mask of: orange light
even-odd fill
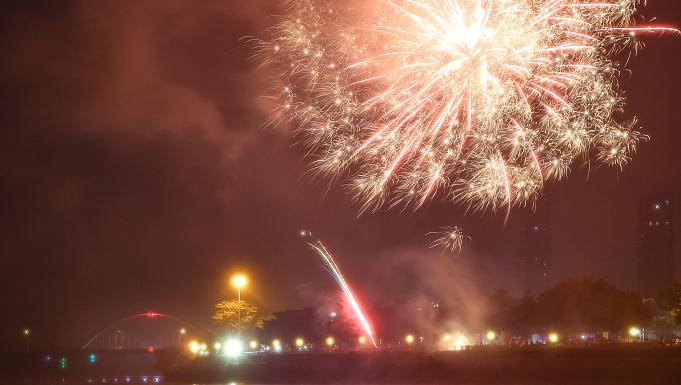
[[[238,275],[234,275],[231,279],[231,284],[237,288],[241,288],[245,287],[248,283],[248,279],[245,275],[241,274],[236,274]]]

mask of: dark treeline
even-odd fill
[[[553,332],[566,336],[592,333],[600,335],[623,335],[632,327],[656,329],[658,338],[672,336],[678,323],[681,304],[681,283],[661,291],[659,297],[652,301],[644,301],[639,295],[619,289],[601,279],[582,278],[562,281],[536,296],[513,297],[501,289],[479,299],[478,317],[471,317],[463,307],[441,305],[437,302],[423,302],[422,306],[409,302],[396,302],[388,304],[376,304],[366,309],[373,323],[378,337],[385,341],[400,341],[408,332],[432,341],[445,333],[464,331],[471,334],[480,334],[487,330],[493,330],[504,335],[525,338],[533,334],[543,335]],[[350,314],[320,314],[309,308],[298,310],[287,310],[275,313],[271,319],[265,321],[263,329],[258,333],[263,342],[277,337],[285,341],[302,336],[311,341],[321,341],[329,334],[339,339],[349,341],[363,334],[357,327]]]

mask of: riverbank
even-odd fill
[[[580,385],[593,384],[670,385],[681,381],[681,350],[655,347],[600,347],[596,348],[564,348],[493,350],[477,350],[461,352],[370,352],[269,354],[244,357],[238,361],[230,362],[215,360],[192,360],[160,365],[165,377],[170,382],[215,383],[226,383],[230,382],[267,384],[296,383],[324,384],[335,383],[421,383],[440,384],[449,383],[477,385],[492,384],[518,384],[526,385],[553,384]]]

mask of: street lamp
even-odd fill
[[[641,329],[637,327],[631,327],[629,330],[629,335],[635,340],[641,338],[643,334]]]
[[[182,341],[182,338],[186,333],[187,332],[185,328],[180,328],[178,332],[178,345],[181,345]]]
[[[241,289],[247,285],[249,279],[245,275],[241,274],[236,274],[231,279],[231,284],[237,288],[237,293],[238,325],[238,332],[240,335],[241,323]]]
[[[191,341],[189,345],[189,349],[193,354],[197,354],[200,350],[200,344],[196,341]]]

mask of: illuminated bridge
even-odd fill
[[[94,333],[82,347],[82,349],[102,350],[131,350],[146,349],[151,351],[180,345],[194,338],[205,338],[213,336],[208,332],[172,315],[149,311],[149,312],[130,315],[122,318],[111,323]]]

